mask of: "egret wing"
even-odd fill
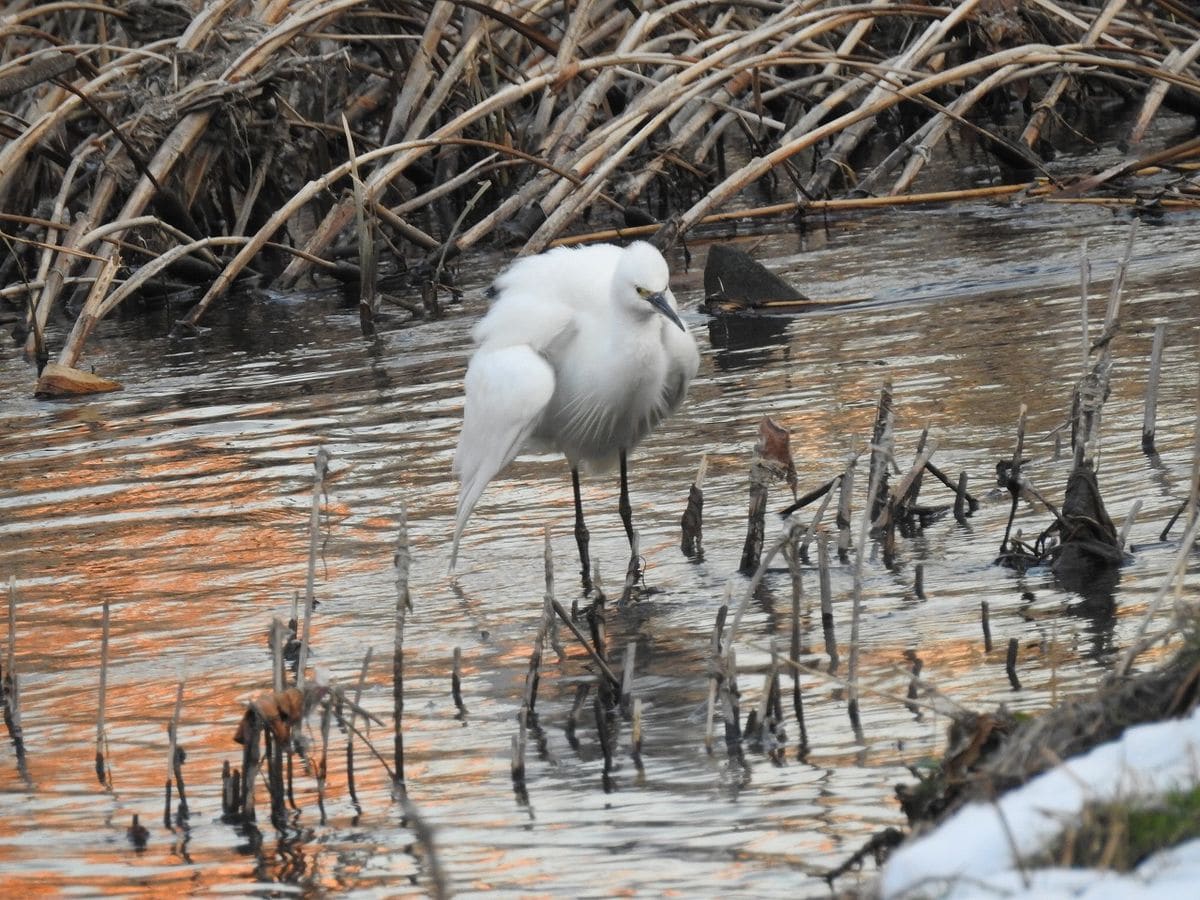
[[[464,419],[453,467],[461,482],[451,554],[450,567],[454,566],[459,542],[467,521],[488,482],[512,461],[532,433],[554,393],[555,383],[554,371],[546,360],[529,345],[510,345],[496,348],[481,347],[471,359],[465,378],[465,400]]]

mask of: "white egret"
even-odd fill
[[[579,468],[601,471],[620,461],[620,514],[632,548],[633,532],[627,480],[627,453],[681,404],[700,361],[695,341],[679,319],[665,259],[651,244],[637,241],[625,248],[607,243],[578,248],[562,247],[516,261],[496,279],[492,288],[493,305],[473,331],[476,348],[466,372],[464,420],[453,466],[461,481],[450,564],[453,568],[464,527],[486,484],[524,449],[563,452],[571,467],[575,507],[575,528],[585,589],[590,588],[590,568],[580,492]]]

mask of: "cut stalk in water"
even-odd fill
[[[407,505],[401,502],[394,555],[396,597],[393,650],[393,712],[394,730],[393,735],[394,755],[393,786],[397,797],[402,798],[405,793],[404,746],[403,737],[404,689],[404,631],[407,614],[411,607],[411,600],[409,592],[409,574],[411,559],[407,526]]]
[[[1154,453],[1158,391],[1166,328],[1166,322],[1160,322],[1155,325],[1144,402],[1144,412],[1142,434],[1142,448],[1145,453],[1150,454]]]
[[[97,718],[95,760],[95,770],[99,783],[108,789],[111,789],[111,768],[106,762],[105,750],[107,746],[105,727],[105,717],[109,652],[110,608],[107,597],[102,604],[102,625],[99,684],[97,704]]]

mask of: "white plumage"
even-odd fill
[[[486,484],[524,448],[561,451],[570,463],[577,486],[579,466],[594,470],[607,468],[649,434],[683,399],[700,362],[695,342],[679,320],[665,260],[651,244],[637,242],[623,248],[608,243],[579,248],[562,247],[516,261],[493,283],[494,303],[472,332],[477,347],[466,372],[464,420],[453,467],[461,482],[451,557],[452,567],[464,527]],[[577,534],[584,527],[576,490]],[[586,556],[586,535],[581,542],[581,555]],[[627,506],[625,481],[621,494]]]

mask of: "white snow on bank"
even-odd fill
[[[970,898],[980,897],[1035,896],[1039,898],[1153,898],[1157,900],[1200,897],[1200,840],[1155,855],[1130,874],[1084,869],[1046,869],[1021,871],[1014,863],[1013,848],[1024,858],[1050,845],[1065,825],[1077,819],[1085,803],[1155,796],[1200,784],[1200,707],[1188,718],[1128,728],[1120,739],[1072,759],[1001,797],[997,805],[973,804],[958,811],[934,831],[899,848],[885,866],[879,887],[884,898],[919,897]]]

